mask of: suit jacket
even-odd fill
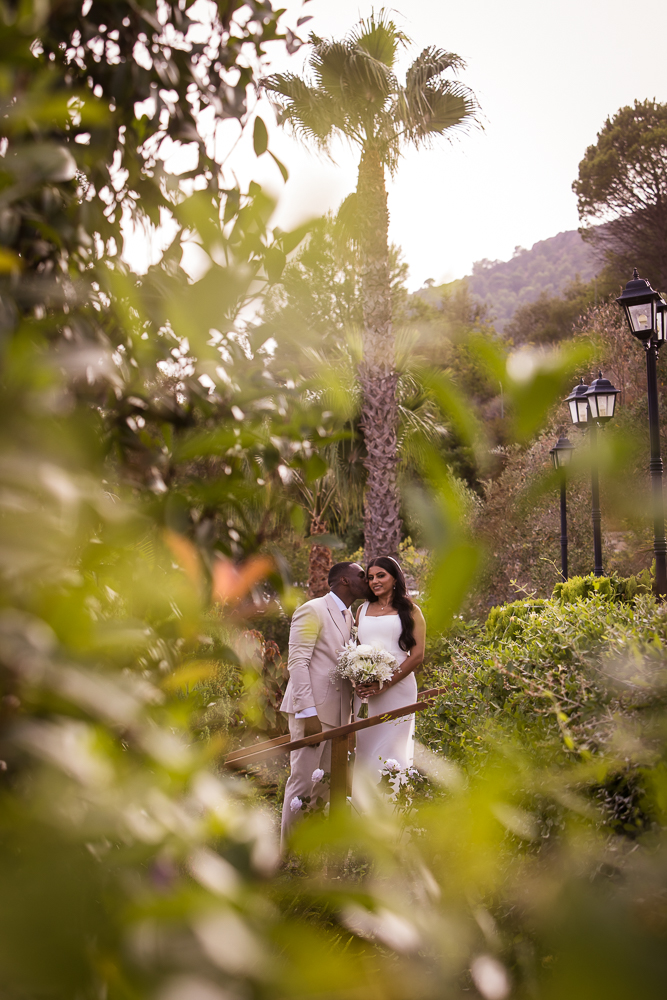
[[[339,678],[331,679],[331,673],[335,666],[339,652],[350,637],[350,627],[330,594],[314,599],[300,606],[293,615],[290,631],[288,665],[289,680],[280,711],[287,713],[297,713],[314,706],[321,722],[334,727],[350,721],[352,688],[349,681]]]

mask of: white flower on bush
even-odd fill
[[[425,780],[423,775],[413,766],[402,768],[396,759],[389,758],[383,762],[380,771],[381,783],[390,794],[390,798],[400,810],[410,810],[414,793],[422,786]]]
[[[311,780],[315,783],[320,782],[323,778],[325,773],[321,768],[317,768],[312,772]]]
[[[293,813],[301,810],[303,805],[302,801],[297,795],[290,801],[290,808]]]

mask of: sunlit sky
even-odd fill
[[[413,290],[432,277],[439,283],[470,273],[474,260],[510,258],[516,246],[531,247],[535,242],[579,226],[572,185],[583,155],[607,117],[636,99],[667,101],[667,2],[651,0],[635,5],[615,0],[473,0],[446,4],[437,0],[399,1],[390,14],[414,43],[401,56],[402,71],[427,44],[457,52],[468,64],[459,77],[474,90],[481,106],[483,128],[437,143],[433,150],[407,151],[395,177],[389,180],[390,238],[401,247],[409,267],[409,285]],[[290,170],[287,185],[268,156],[255,159],[250,135],[242,137],[225,163],[244,185],[251,178],[263,183],[279,200],[273,222],[285,229],[335,208],[356,185],[357,151],[339,146],[333,164],[278,128],[268,103],[262,100],[257,108],[269,127],[271,148]],[[288,24],[307,14],[314,18],[300,29],[303,38],[311,30],[322,36],[341,36],[374,5],[356,0],[285,0]],[[277,51],[273,69],[301,71],[307,52],[306,47],[291,58]],[[230,144],[238,137],[232,121],[223,134]]]

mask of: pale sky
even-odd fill
[[[667,103],[667,2],[648,0],[635,6],[619,0],[479,0],[446,4],[437,0],[399,0],[390,14],[414,42],[402,58],[403,69],[428,44],[458,53],[468,64],[458,77],[474,90],[481,105],[484,129],[457,135],[452,143],[439,139],[434,150],[407,151],[395,177],[389,181],[390,238],[401,247],[410,269],[409,288],[419,288],[428,277],[441,282],[470,273],[473,262],[483,258],[509,260],[516,246],[531,247],[534,243],[579,225],[572,185],[581,159],[606,119],[623,106],[650,97]],[[273,223],[287,229],[336,207],[356,187],[357,151],[339,147],[333,165],[276,126],[269,104],[263,100],[257,108],[269,127],[271,148],[291,172],[286,186],[267,154],[258,161],[252,151],[252,129],[230,150],[238,136],[238,124],[228,120],[219,131],[218,149],[226,158],[226,167],[245,187],[250,179],[258,180],[279,199]],[[367,16],[374,5],[356,0],[285,0],[287,23],[294,25],[300,15],[314,18],[300,29],[303,38],[311,31],[326,37],[344,35],[360,16]],[[307,48],[289,58],[279,46],[280,54],[271,68],[301,72]]]
[[[482,107],[484,130],[439,143],[432,151],[407,152],[395,178],[389,182],[390,238],[401,246],[410,268],[409,286],[416,289],[430,276],[438,282],[469,274],[474,260],[510,258],[516,245],[527,246],[579,225],[572,185],[580,161],[606,119],[624,105],[649,98],[667,102],[667,3],[663,0],[646,0],[638,6],[616,0],[472,0],[462,3],[444,3],[439,0],[398,0],[391,14],[414,42],[402,61],[407,65],[427,44],[457,52],[468,65],[458,76],[474,90]],[[276,220],[284,229],[310,215],[334,209],[355,186],[357,155],[342,148],[335,167],[308,151],[277,129],[271,131],[271,147],[291,171],[285,187],[273,165],[253,164],[255,176],[282,192]],[[314,18],[300,30],[328,37],[343,35],[360,16],[367,16],[374,5],[356,0],[311,0],[302,7],[300,0],[286,0],[289,18],[308,14]],[[295,71],[303,60],[298,53],[292,60]]]

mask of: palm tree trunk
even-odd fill
[[[366,449],[364,464],[368,473],[366,486],[364,523],[366,562],[379,555],[397,555],[401,532],[400,507],[397,485],[397,420],[395,350],[392,326],[388,239],[388,214],[383,162],[377,150],[365,148],[360,161],[357,194],[364,330],[363,335],[363,355],[359,370],[359,378],[362,391],[361,425]]]

